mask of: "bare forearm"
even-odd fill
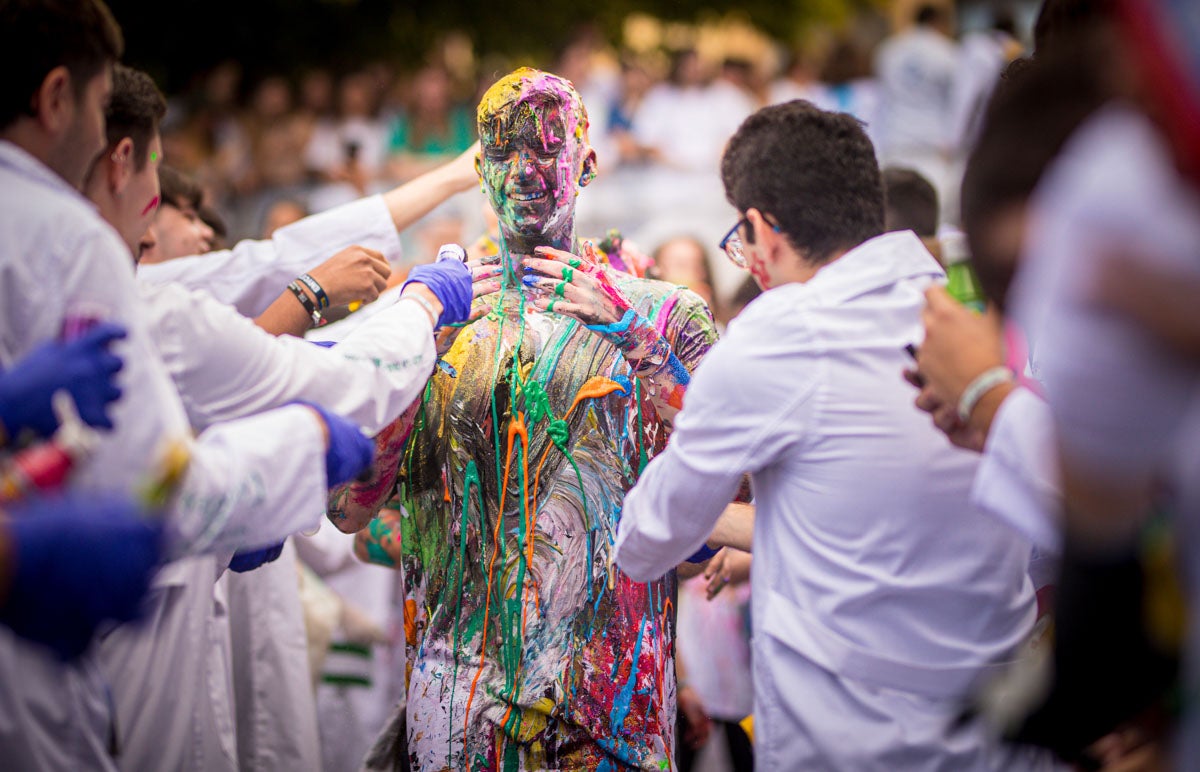
[[[290,290],[284,290],[267,309],[254,320],[256,325],[272,335],[290,335],[301,338],[313,326],[310,316]]]
[[[707,542],[711,547],[716,548],[727,546],[747,552],[751,552],[755,517],[755,505],[734,502],[728,505],[718,520]]]
[[[453,195],[468,190],[479,182],[473,167],[473,159],[477,149],[473,147],[455,159],[383,194],[384,199],[397,230],[402,231]]]

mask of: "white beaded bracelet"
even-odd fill
[[[971,381],[964,391],[957,405],[957,413],[963,423],[967,423],[973,410],[984,395],[996,387],[1014,380],[1013,373],[1005,366],[996,366],[986,370]]]
[[[432,304],[426,299],[415,294],[402,296],[401,300],[410,300],[419,303],[429,315],[432,326],[437,327],[438,314],[434,310]]]

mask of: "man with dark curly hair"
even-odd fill
[[[751,474],[756,505],[752,578],[756,762],[762,769],[947,770],[1032,769],[1041,761],[993,744],[978,726],[955,726],[960,700],[993,663],[1008,657],[1035,621],[1034,595],[1026,572],[1031,546],[1005,525],[971,509],[968,497],[977,459],[949,445],[912,404],[911,390],[896,375],[908,364],[905,346],[920,341],[924,289],[944,280],[944,272],[911,231],[885,233],[882,182],[871,144],[856,120],[797,101],[763,109],[745,121],[727,147],[721,168],[727,196],[741,216],[721,245],[730,258],[746,266],[765,290],[735,321],[697,370],[667,449],[653,460],[626,499],[615,552],[618,565],[634,579],[652,579],[703,545],[744,474]]]

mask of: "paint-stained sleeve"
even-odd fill
[[[711,314],[705,302],[692,292],[679,289],[666,300],[665,318],[655,322],[637,314],[621,336],[623,354],[648,395],[660,420],[670,430],[682,405],[693,371],[716,340],[717,334]]]
[[[375,437],[376,451],[375,460],[366,478],[338,488],[331,492],[327,510],[330,521],[343,533],[356,533],[367,527],[395,492],[400,463],[415,417],[421,406],[421,399],[416,399],[403,414]]]
[[[772,377],[772,350],[748,329],[747,334],[737,338],[732,334],[713,347],[697,370],[688,388],[687,407],[679,413],[667,448],[650,462],[624,501],[614,558],[621,569],[638,582],[658,577],[696,552],[706,541],[725,506],[736,497],[744,473],[754,473],[773,463],[792,443],[805,441],[803,427],[809,424],[814,384]]]

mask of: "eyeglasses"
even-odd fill
[[[744,224],[749,224],[747,218],[740,218],[719,242],[719,247],[738,268],[746,268],[747,264],[743,250],[743,243],[739,233],[740,227]]]

